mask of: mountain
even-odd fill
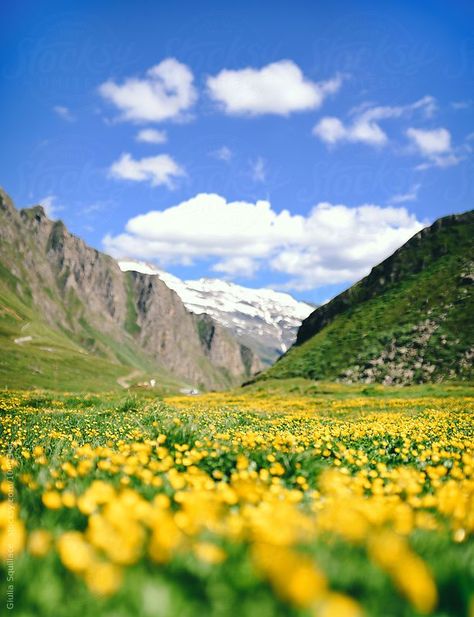
[[[259,377],[263,379],[295,377],[372,383],[399,384],[431,382],[474,378],[474,210],[463,214],[445,217],[419,232],[390,257],[372,269],[369,275],[313,312],[301,325],[295,345],[272,367]]]
[[[122,272],[114,259],[88,246],[79,238],[69,232],[61,221],[50,221],[41,206],[17,211],[7,194],[0,190],[0,342],[3,348],[0,363],[0,386],[33,385],[62,388],[79,388],[82,384],[102,389],[142,375],[173,385],[185,382],[194,387],[221,388],[236,384],[256,371],[261,366],[251,350],[236,341],[227,330],[206,315],[196,316],[187,310],[177,294],[158,277],[136,272]]]
[[[124,271],[134,271],[156,275],[177,293],[189,311],[197,315],[208,314],[217,322],[232,332],[241,343],[250,348],[257,354],[264,364],[271,364],[294,343],[298,328],[303,320],[314,310],[314,306],[296,300],[288,294],[266,289],[252,289],[221,280],[205,278],[184,281],[148,263],[128,259],[119,261],[120,268]]]

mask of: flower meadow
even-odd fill
[[[4,392],[0,394],[0,511],[1,613],[25,616],[183,617],[272,616],[353,617],[366,616],[474,615],[474,398],[466,396],[420,397],[354,397],[234,394],[221,393],[159,400],[148,395],[64,395],[36,392]]]

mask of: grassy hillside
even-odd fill
[[[474,212],[442,220],[413,238],[390,258],[375,268],[370,275],[323,307],[316,310],[302,325],[297,344],[278,362],[259,378],[263,379],[301,377],[313,379],[339,379],[351,382],[420,383],[449,379],[464,380],[473,378],[474,336],[474,263],[473,259],[474,239]]]
[[[12,280],[7,271],[0,269],[0,347],[2,351],[0,358],[0,388],[47,388],[63,391],[83,390],[96,391],[123,389],[118,380],[134,372],[136,381],[154,377],[165,390],[176,391],[182,383],[159,371],[151,362],[134,354],[124,346],[118,351],[123,359],[115,361],[88,352],[86,346],[82,346],[70,333],[51,328],[43,321],[36,310],[24,303],[11,287]],[[91,336],[106,336],[96,332],[91,332]]]

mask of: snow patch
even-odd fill
[[[247,339],[254,339],[265,347],[279,349],[282,354],[289,348],[296,338],[296,333],[301,321],[314,311],[314,307],[295,299],[289,294],[265,288],[253,289],[218,279],[202,278],[195,280],[183,280],[158,268],[152,264],[135,260],[125,259],[118,262],[122,271],[135,271],[150,275],[156,275],[170,288],[178,294],[188,310],[196,314],[208,314],[219,323]]]

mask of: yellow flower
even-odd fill
[[[431,574],[425,563],[415,554],[411,552],[404,539],[390,531],[386,531],[372,537],[369,544],[369,551],[372,557],[383,569],[389,573],[400,590],[420,613],[429,613],[435,608],[437,601],[437,589]]]
[[[194,550],[197,557],[202,561],[213,564],[218,564],[225,560],[226,554],[224,550],[212,543],[208,542],[201,542],[194,545]]]
[[[23,550],[25,542],[25,529],[21,520],[17,519],[12,519],[6,527],[0,529],[0,560],[6,561]]]
[[[437,603],[437,589],[432,577],[425,563],[417,556],[413,554],[406,557],[400,564],[395,573],[394,577],[399,588],[407,597],[417,611],[423,614],[431,613],[434,609]]]
[[[101,562],[91,564],[85,573],[85,581],[91,591],[98,596],[109,596],[115,593],[120,586],[122,579],[122,573],[120,568],[114,564]]]
[[[362,617],[363,613],[362,609],[356,601],[345,595],[338,593],[330,593],[320,606],[316,607],[315,614],[316,617]]]
[[[62,501],[61,496],[58,492],[54,491],[48,491],[43,494],[42,499],[43,504],[50,509],[59,509],[62,505]]]
[[[44,451],[43,447],[41,446],[35,446],[33,450],[33,454],[35,457],[39,457],[43,455]]]
[[[8,524],[12,519],[16,518],[18,511],[17,505],[9,501],[0,502],[0,528],[8,525]]]
[[[46,530],[41,529],[37,529],[31,533],[28,539],[27,550],[28,548],[29,553],[37,557],[42,557],[47,554],[49,550],[51,545],[52,539],[51,533]]]
[[[0,484],[0,492],[4,493],[6,495],[13,494],[14,490],[14,486],[13,482],[7,480],[3,480]]]
[[[284,475],[285,471],[284,467],[278,462],[276,462],[271,465],[269,470],[271,475],[278,476]]]
[[[183,537],[180,530],[169,513],[166,511],[160,513],[155,521],[152,534],[149,545],[149,553],[152,560],[158,563],[166,563],[171,557],[173,551],[177,549],[181,542]]]
[[[74,507],[76,504],[76,497],[73,493],[69,491],[65,491],[62,495],[62,502],[65,507],[70,508]]]
[[[238,470],[244,470],[248,468],[249,464],[248,458],[241,454],[237,457],[236,466]]]
[[[258,569],[267,576],[275,590],[281,597],[291,602],[298,607],[308,607],[323,596],[326,592],[326,578],[307,556],[300,555],[286,548],[264,544],[256,544],[253,550],[254,559]]]
[[[58,548],[60,557],[63,564],[71,571],[79,573],[83,572],[90,567],[94,559],[94,552],[91,546],[85,540],[83,536],[80,532],[72,531],[63,534],[58,541]]]

